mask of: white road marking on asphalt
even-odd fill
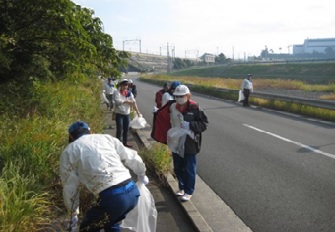
[[[335,159],[335,155],[330,153],[327,153],[309,146],[299,142],[294,141],[276,134],[272,133],[273,132],[268,132],[255,127],[247,124],[242,124],[245,126],[255,130],[259,132],[268,134],[272,136],[282,140],[286,142],[292,143],[309,150],[313,152],[318,153],[331,158],[334,159]]]

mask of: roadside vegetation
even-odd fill
[[[58,162],[60,154],[68,142],[67,127],[76,120],[87,120],[94,132],[101,132],[104,122],[101,111],[100,102],[101,81],[98,76],[108,77],[112,75],[117,78],[121,77],[120,68],[127,63],[128,53],[116,50],[113,45],[111,36],[103,32],[103,25],[99,18],[93,17],[94,11],[77,5],[68,0],[59,1],[53,0],[19,1],[9,0],[0,5],[0,127],[0,231],[12,232],[17,231],[63,231],[52,223],[58,214],[65,215],[58,172]]]
[[[126,65],[129,53],[115,50],[111,36],[103,32],[103,25],[99,18],[93,17],[94,11],[76,5],[68,0],[46,0],[22,1],[6,0],[0,7],[2,18],[0,22],[0,149],[0,231],[12,232],[17,231],[62,231],[61,226],[55,222],[55,218],[66,215],[61,192],[62,189],[58,173],[58,165],[59,155],[68,143],[67,127],[76,120],[83,120],[89,122],[92,132],[102,133],[105,118],[101,110],[100,99],[101,81],[97,76],[121,78],[120,68]],[[139,152],[157,175],[164,175],[170,168],[171,158],[166,146],[157,144],[152,149]],[[213,85],[217,87],[237,89],[241,80],[235,80],[221,82],[220,78],[207,77],[196,81],[197,87],[207,93],[213,93]],[[94,200],[90,194],[81,194],[82,212]],[[176,78],[169,76],[152,76],[158,83]],[[188,73],[182,82],[194,83],[195,77]],[[298,82],[296,86],[305,85]],[[326,91],[334,91],[334,87]],[[319,88],[324,88],[321,83]]]
[[[99,94],[101,87],[101,81],[97,79],[89,79],[78,82],[66,81],[39,84],[35,86],[34,92],[35,98],[24,101],[27,107],[19,112],[7,112],[0,115],[0,135],[1,139],[0,150],[0,194],[1,198],[0,209],[0,231],[35,231],[50,228],[52,221],[59,212],[65,213],[62,200],[61,187],[58,175],[58,162],[60,154],[68,142],[68,136],[67,129],[70,124],[78,120],[88,121],[93,131],[101,133],[104,122],[104,118],[101,111]],[[12,105],[20,104],[21,98],[12,98]]]

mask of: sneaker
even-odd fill
[[[178,190],[180,191],[176,192],[176,196],[183,196],[185,194],[184,191],[185,190]]]
[[[182,201],[189,201],[191,199],[192,195],[186,194],[184,194],[181,198]]]

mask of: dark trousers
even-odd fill
[[[116,123],[116,138],[118,138],[121,142],[121,134],[123,141],[122,139],[123,144],[126,144],[128,141],[128,135],[130,119],[130,115],[125,115],[116,113],[115,117]]]
[[[123,186],[116,188],[109,188],[101,192],[99,196],[97,204],[88,210],[80,226],[80,232],[99,232],[102,228],[106,232],[121,232],[119,222],[124,219],[127,214],[137,205],[140,194],[138,189],[135,183],[132,180],[131,182]]]
[[[113,94],[106,94],[106,97],[109,102],[109,109],[111,110],[113,107]]]
[[[249,101],[248,103],[249,99],[250,91],[249,89],[243,89],[243,94],[245,98],[243,101],[243,106],[249,106]]]

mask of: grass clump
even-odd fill
[[[139,154],[143,159],[146,164],[146,167],[151,171],[157,174],[160,179],[164,181],[164,177],[167,173],[171,171],[171,164],[172,160],[171,153],[166,145],[159,143],[155,143],[148,149],[143,149],[139,151]]]
[[[9,162],[2,170],[2,173],[0,177],[0,194],[1,198],[0,205],[0,231],[14,232],[17,231],[35,231],[47,226],[50,222],[47,215],[50,215],[49,206],[49,195],[43,191],[43,187],[37,183],[37,180],[33,174],[22,174],[22,165]]]

